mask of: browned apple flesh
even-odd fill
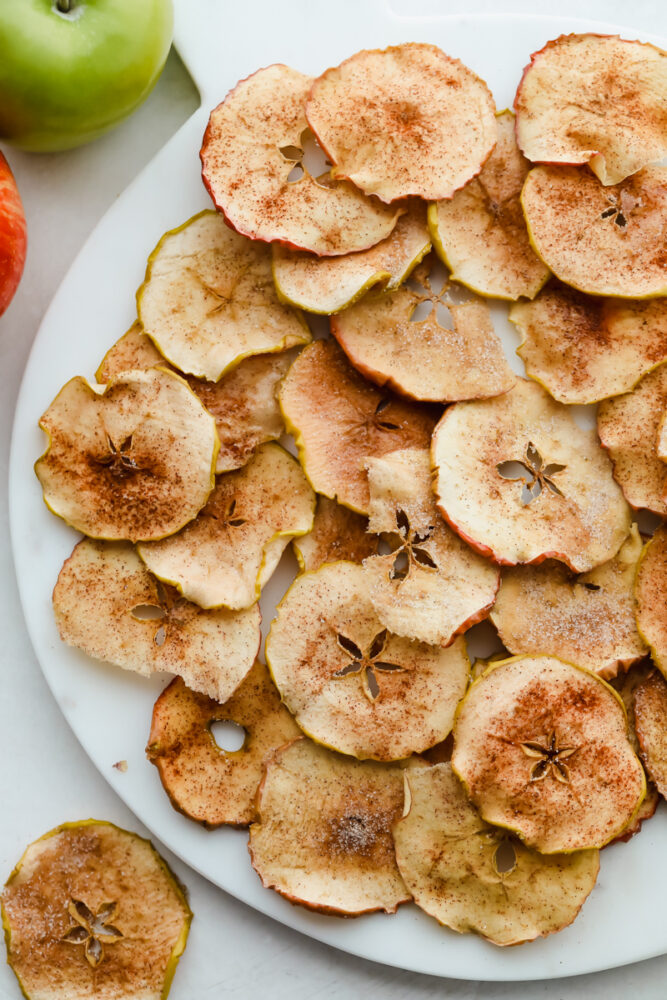
[[[662,415],[658,429],[656,445],[657,454],[659,459],[664,462],[667,462],[667,411]]]
[[[663,798],[667,797],[667,684],[661,673],[654,671],[635,689],[634,705],[636,729],[643,761],[649,774]]]
[[[667,677],[667,527],[661,526],[647,543],[641,555],[635,582],[635,594],[638,630],[649,647],[653,661],[663,674]]]
[[[379,537],[368,530],[368,519],[324,496],[318,497],[312,530],[307,534],[294,539],[292,543],[301,571],[315,570],[325,563],[344,560],[360,563],[368,556],[374,555],[378,550]]]

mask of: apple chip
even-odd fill
[[[436,202],[429,206],[429,226],[435,249],[451,272],[451,279],[463,284],[482,295],[514,300],[522,296],[532,299],[548,279],[550,272],[531,247],[520,202],[521,190],[530,165],[517,148],[513,114],[508,110],[497,115],[498,141],[478,176],[471,180],[451,198]]]
[[[484,81],[458,60],[450,57],[433,44],[409,43],[380,50],[364,50],[324,73],[313,84],[305,110],[310,126],[334,166],[333,176],[347,178],[367,194],[375,194],[386,203],[414,195],[430,201],[450,197],[478,172],[495,145],[497,132],[493,97]]]
[[[667,797],[667,685],[663,676],[656,671],[652,671],[636,688],[634,702],[635,724],[642,757],[649,774],[663,798]]]
[[[403,773],[400,767],[344,758],[301,737],[270,757],[258,793],[259,820],[250,826],[249,849],[252,863],[266,888],[272,888],[292,902],[323,913],[352,916],[378,910],[392,913],[410,897],[397,868],[391,831],[392,824],[401,814],[403,803]]]
[[[365,464],[367,457],[378,457],[390,451],[408,447],[428,447],[435,421],[429,409],[409,404],[368,384],[349,365],[343,353],[334,341],[317,341],[301,352],[282,383],[279,400],[288,431],[294,435],[304,471],[316,491],[360,513],[368,513],[369,494]]]
[[[361,759],[395,760],[423,750],[444,739],[451,730],[457,704],[467,688],[470,666],[462,637],[447,649],[416,642],[392,634],[379,620],[371,603],[366,575],[363,567],[342,560],[299,575],[281,602],[266,643],[267,662],[281,696],[301,728],[317,742]]]
[[[135,370],[145,370],[160,365],[168,368],[169,364],[158,350],[152,341],[143,331],[142,325],[137,319],[130,328],[106,353],[95,374],[96,382],[103,384],[128,371]]]
[[[592,849],[566,854],[545,856],[527,847],[517,838],[485,822],[467,799],[464,790],[448,763],[406,772],[406,811],[393,830],[397,862],[403,878],[417,905],[442,924],[460,933],[474,932],[500,946],[514,945],[559,931],[572,922],[594,886],[599,870],[599,851]]]
[[[184,596],[204,608],[225,607],[236,609],[248,608],[258,600],[262,587],[271,576],[291,539],[311,530],[316,499],[297,461],[277,443],[261,445],[243,469],[220,476],[208,502],[196,519],[187,529],[168,540],[139,546],[139,553],[150,571],[159,578],[177,587]]]
[[[276,64],[260,70],[240,82],[211,113],[201,149],[202,177],[214,203],[234,229],[254,240],[283,242],[292,247],[323,255],[337,255],[367,249],[388,236],[402,211],[388,208],[375,198],[368,199],[353,185],[328,175],[313,177],[303,160],[308,136],[305,104],[313,79],[284,65]]]
[[[256,817],[255,795],[262,776],[262,763],[269,754],[300,735],[300,731],[280,699],[264,665],[258,661],[229,699],[223,704],[189,689],[180,678],[175,678],[155,702],[147,752],[148,759],[157,767],[162,784],[174,807],[188,817],[211,827],[223,824],[246,825]],[[237,750],[224,750],[216,742],[210,726],[223,721],[234,723],[244,731],[243,745]]]
[[[178,961],[186,946],[192,915],[181,884],[149,841],[104,821],[88,820],[60,825],[29,846],[9,877],[2,894],[2,916],[9,962],[24,996],[37,1000],[81,1000],[92,997],[98,1000],[166,1000]]]
[[[90,656],[147,676],[160,670],[180,675],[191,689],[223,702],[230,697],[252,666],[259,647],[261,617],[257,605],[241,613],[224,610],[205,611],[181,597],[173,588],[163,585],[148,572],[133,547],[126,543],[110,543],[85,539],[78,544],[60,572],[53,594],[54,613],[61,638]]]
[[[301,570],[306,571],[314,570],[324,563],[345,560],[361,563],[363,559],[377,552],[379,540],[377,536],[369,532],[367,519],[330,499],[320,495],[318,498],[312,530],[307,534],[293,540],[292,544]]]
[[[584,572],[613,558],[630,530],[630,512],[612,476],[611,465],[593,430],[581,430],[566,407],[552,400],[538,384],[520,378],[509,393],[489,400],[458,403],[447,409],[434,433],[432,456],[436,470],[435,487],[439,507],[452,528],[476,549],[503,564],[539,562],[550,557],[564,562],[576,572]]]
[[[48,447],[35,466],[48,508],[82,533],[95,538],[141,540],[162,538],[174,533],[194,518],[205,504],[213,486],[219,442],[214,420],[181,377],[163,368],[127,372],[112,379],[105,387],[92,387],[81,377],[73,378],[62,388],[39,422],[49,438]]]
[[[569,285],[589,294],[637,299],[667,295],[667,256],[665,250],[664,232],[667,225],[667,167],[647,167],[618,184],[606,188],[587,168],[539,166],[530,171],[524,185],[521,199],[531,242],[538,255],[556,276]]]
[[[427,449],[410,449],[394,452],[368,462],[370,497],[369,530],[390,536],[392,549],[389,554],[371,556],[365,560],[364,565],[371,603],[381,623],[395,634],[434,645],[448,645],[456,635],[485,617],[493,603],[500,580],[499,568],[482,557],[450,530],[438,512],[431,488],[430,454]]]
[[[567,164],[588,164],[603,184],[612,185],[667,155],[664,96],[667,91],[667,53],[650,44],[597,34],[572,34],[560,36],[532,55],[516,94],[517,132],[519,145],[531,161]]]
[[[637,624],[640,633],[649,646],[653,660],[662,673],[667,677],[667,527],[662,526],[655,533],[642,552],[635,581],[635,594],[637,613]]]

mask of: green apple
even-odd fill
[[[145,99],[158,78],[169,51],[173,27],[172,0],[0,0],[0,138],[29,151],[51,151],[67,149],[92,140],[125,118]]]

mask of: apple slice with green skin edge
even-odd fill
[[[393,833],[399,870],[417,905],[441,924],[461,933],[475,932],[498,946],[517,945],[558,931],[572,923],[595,884],[599,869],[599,852],[593,849],[562,855],[545,856],[527,847],[517,838],[485,822],[467,798],[464,790],[448,763],[440,763],[433,766],[405,773],[406,799],[403,817],[394,825]]]
[[[132,370],[146,370],[160,365],[171,370],[171,365],[158,350],[151,339],[143,332],[143,327],[138,319],[133,324],[105,354],[95,373],[95,378],[98,384],[106,384],[114,378]]]
[[[436,506],[431,487],[430,455],[428,449],[406,449],[368,460],[368,477],[370,492],[369,530],[389,536],[392,540],[392,553],[368,557],[363,563],[372,604],[381,623],[395,634],[433,645],[447,646],[463,631],[486,617],[494,601],[500,581],[500,569],[467,546],[444,522]]]
[[[230,698],[223,704],[190,690],[180,678],[175,679],[162,693],[155,703],[147,750],[147,758],[157,767],[162,784],[175,809],[210,828],[226,824],[244,827],[256,818],[255,797],[262,775],[262,763],[269,754],[300,735],[300,730],[282,703],[265,666],[258,660]],[[223,750],[216,742],[211,730],[211,724],[228,720],[245,730],[244,742],[237,751]]]
[[[661,526],[645,545],[639,560],[635,582],[635,592],[637,623],[639,632],[650,649],[652,660],[667,679],[667,527]]]
[[[40,427],[49,435],[47,449],[34,465],[48,508],[76,529],[94,538],[138,540],[157,539],[173,534],[194,518],[206,502],[213,487],[219,442],[214,420],[184,380],[174,372],[160,367],[123,373],[102,387],[89,385],[85,379],[76,376],[63,387],[40,420]]]
[[[313,80],[285,65],[275,64],[258,71],[240,82],[211,113],[200,153],[203,181],[216,207],[235,230],[253,240],[284,243],[292,248],[327,256],[365,250],[386,238],[394,227],[403,208],[388,208],[376,199],[367,198],[352,184],[337,181],[331,176],[313,177],[302,162],[304,134],[308,128],[304,107]],[[289,180],[296,163],[301,167],[300,179]]]
[[[429,227],[435,250],[451,272],[451,278],[481,295],[504,299],[515,300],[521,297],[534,298],[550,276],[550,272],[531,247],[520,202],[521,189],[530,166],[516,145],[513,113],[504,111],[496,115],[498,126],[498,142],[478,176],[471,180],[450,199],[431,203],[428,212]]]
[[[636,731],[642,757],[648,773],[663,798],[667,797],[667,684],[662,674],[654,670],[637,687],[634,694],[634,710]]]
[[[528,845],[547,855],[602,847],[623,832],[633,821],[647,792],[644,771],[629,742],[626,713],[620,696],[603,679],[582,668],[548,656],[521,656],[494,664],[471,686],[458,711],[454,732],[453,770],[462,781],[468,795],[486,821],[515,833]]]
[[[257,794],[258,821],[250,825],[249,848],[251,862],[266,888],[274,889],[291,902],[321,913],[339,916],[354,916],[379,910],[392,913],[411,898],[397,868],[391,830],[392,823],[401,815],[403,800],[403,771],[400,766],[345,758],[301,737],[272,755],[266,762],[265,772]]]
[[[368,519],[324,496],[318,496],[312,531],[291,541],[301,571],[309,571],[317,569],[325,563],[343,560],[360,563],[368,556],[374,555],[378,551],[379,537],[368,531]]]
[[[206,608],[225,607],[233,609],[248,608],[258,600],[262,587],[271,576],[290,540],[311,530],[314,516],[315,497],[297,461],[279,445],[273,442],[260,446],[244,468],[220,476],[209,501],[192,524],[168,540],[139,546],[138,550],[148,569],[160,579],[174,586],[187,598]]]
[[[179,959],[185,949],[192,915],[182,885],[149,840],[104,821],[90,819],[63,824],[29,845],[9,877],[2,894],[2,918],[9,962],[25,997],[65,1000],[93,996],[98,1000],[166,1000]]]
[[[567,284],[587,294],[635,299],[653,298],[667,295],[667,257],[665,253],[664,232],[667,225],[667,167],[647,167],[618,184],[606,188],[587,168],[540,166],[530,171],[524,184],[521,200],[531,243],[537,254],[557,277]]]
[[[191,689],[223,702],[230,697],[251,668],[259,649],[261,616],[257,605],[240,612],[219,609],[207,611],[184,599],[172,588],[164,586],[149,573],[132,545],[125,543],[110,543],[85,539],[79,543],[61,569],[53,594],[55,620],[62,640],[93,657],[146,676],[163,670],[181,676]]]
[[[451,527],[475,549],[503,565],[541,562],[549,557],[561,560],[576,572],[585,572],[613,558],[629,533],[631,521],[629,508],[612,476],[610,463],[593,430],[581,430],[566,407],[554,401],[538,384],[519,378],[511,391],[494,399],[457,403],[447,409],[433,435],[432,460],[435,471],[434,488],[439,509]]]
[[[604,185],[613,185],[667,155],[667,137],[665,133],[664,94],[667,89],[667,53],[650,44],[597,34],[572,34],[559,36],[531,55],[516,94],[517,136],[519,145],[529,160],[554,164],[587,164]]]
[[[347,178],[368,195],[373,194],[386,203],[414,195],[430,201],[449,197],[479,171],[495,145],[497,133],[493,98],[485,82],[459,60],[452,58],[432,44],[408,43],[379,50],[363,50],[321,75],[312,85],[306,108],[309,125],[334,166],[332,176]]]

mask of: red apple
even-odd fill
[[[0,152],[0,316],[5,311],[15,292],[23,272],[27,245],[26,221],[20,196],[12,173],[4,156]]]

